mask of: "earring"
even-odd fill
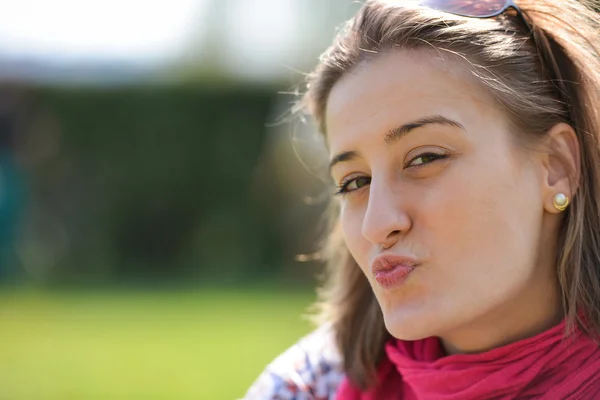
[[[562,212],[563,211],[568,207],[569,203],[569,199],[565,194],[561,193],[557,193],[553,198],[553,204],[556,209]]]

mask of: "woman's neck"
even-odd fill
[[[557,287],[550,291],[547,286],[537,284],[538,287],[528,287],[524,294],[510,304],[505,304],[501,307],[478,318],[467,326],[461,326],[439,336],[447,354],[474,353],[480,353],[530,337],[534,336],[555,326],[564,318],[564,314],[559,292]]]

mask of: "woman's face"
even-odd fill
[[[443,61],[425,52],[395,51],[368,61],[343,77],[334,87],[328,100],[326,116],[327,138],[332,161],[331,174],[340,188],[341,220],[347,247],[371,284],[382,310],[387,328],[396,337],[409,340],[438,335],[464,352],[486,344],[486,335],[508,337],[513,327],[526,329],[528,321],[555,311],[555,279],[552,270],[553,256],[544,256],[555,243],[556,224],[548,224],[544,206],[546,201],[543,183],[546,178],[543,166],[535,156],[516,150],[514,135],[502,110],[457,61]]]

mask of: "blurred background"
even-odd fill
[[[323,267],[314,257],[323,236],[323,214],[331,188],[326,172],[326,152],[315,129],[290,114],[303,80],[332,39],[336,28],[360,6],[351,0],[18,0],[0,0],[0,261],[0,399],[239,399],[269,361],[313,328],[303,315],[314,300],[315,278]]]

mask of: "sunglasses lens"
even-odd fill
[[[424,6],[445,12],[470,17],[489,17],[498,15],[505,11],[507,0],[423,0],[419,3]]]

